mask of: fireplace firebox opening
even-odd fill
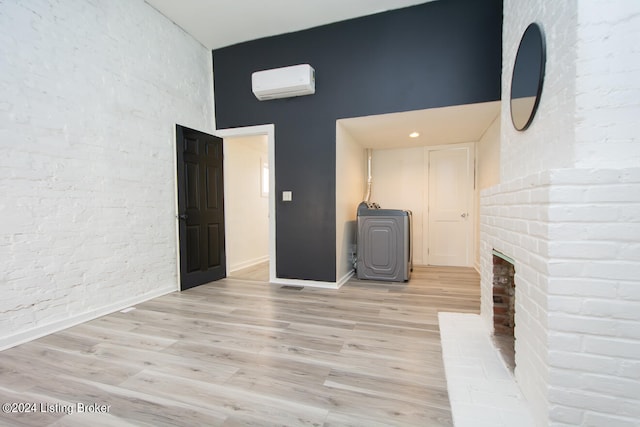
[[[513,260],[500,252],[493,250],[493,305],[494,343],[499,350],[508,367],[513,371],[515,368],[515,338],[514,334],[515,326],[515,268]]]

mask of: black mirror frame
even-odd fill
[[[510,110],[512,123],[515,129],[519,131],[525,131],[531,124],[537,111],[544,83],[546,60],[546,46],[544,33],[540,25],[534,22],[529,25],[523,34],[519,44],[514,63],[512,74],[510,97]],[[516,67],[521,50],[523,41],[530,31],[536,31],[540,45],[540,67],[538,71],[538,78],[537,87],[534,104],[527,120],[525,124],[520,128],[516,125],[512,108],[513,104],[513,83],[515,76]]]

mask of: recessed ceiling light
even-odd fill
[[[409,134],[409,137],[414,138],[416,138],[420,136],[421,135],[417,132],[411,132],[413,133]]]

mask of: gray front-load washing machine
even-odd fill
[[[408,281],[412,270],[412,241],[411,237],[412,215],[410,210],[386,209],[381,209],[376,203],[363,202],[358,206],[357,217],[357,258],[356,267],[358,279],[366,279],[390,281]]]

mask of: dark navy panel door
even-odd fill
[[[180,278],[182,290],[220,279],[226,276],[224,219],[223,162],[223,139],[178,125],[176,129],[177,141],[177,164],[179,227]]]

